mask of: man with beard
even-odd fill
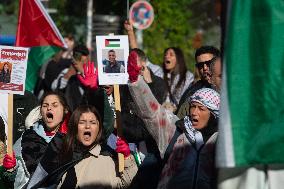
[[[210,46],[203,46],[196,50],[195,56],[195,60],[196,62],[195,67],[198,71],[199,77],[200,75],[200,80],[199,80],[191,85],[189,87],[183,94],[183,95],[180,100],[179,104],[175,113],[180,118],[182,118],[189,113],[189,109],[188,102],[186,102],[186,99],[199,89],[204,88],[212,88],[211,81],[211,79],[210,64],[218,58],[220,57],[220,52],[216,47]]]

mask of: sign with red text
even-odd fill
[[[153,8],[149,2],[142,0],[138,0],[140,1],[137,1],[133,4],[132,5],[129,12],[129,18],[135,28],[140,30],[147,29],[152,23],[154,19],[154,12]]]
[[[23,95],[24,94],[25,86],[26,72],[28,56],[28,48],[17,47],[7,46],[0,46],[0,93],[19,94]]]

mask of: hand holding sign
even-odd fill
[[[9,154],[6,154],[3,160],[3,166],[6,170],[14,168],[16,166],[16,162],[15,153],[13,152],[14,153],[10,156]]]
[[[118,137],[116,144],[117,147],[116,150],[117,153],[121,153],[124,155],[124,159],[125,158],[129,157],[130,153],[130,149],[128,144],[124,138]]]
[[[94,73],[94,62],[87,61],[89,62],[83,65],[84,72],[84,76],[80,75],[77,75],[77,77],[83,85],[92,89],[95,90],[98,88],[98,70],[96,69]]]

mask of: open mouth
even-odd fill
[[[192,121],[192,125],[195,126],[197,125],[198,121],[198,119],[194,119],[193,117]]]
[[[51,112],[48,112],[46,115],[48,121],[52,121],[54,116],[53,115]]]
[[[84,135],[84,140],[89,140],[91,137],[91,132],[90,131],[86,131],[82,134]]]
[[[166,64],[170,64],[171,62],[168,60],[165,61]]]

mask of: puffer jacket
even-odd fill
[[[210,189],[215,187],[216,179],[215,160],[214,162],[215,152],[215,145],[217,137],[217,132],[214,132],[203,146],[198,151],[193,143],[192,145],[183,132],[185,129],[183,123],[179,124],[178,123],[179,118],[172,113],[164,109],[156,100],[147,85],[141,77],[139,77],[138,81],[128,85],[133,98],[136,103],[139,115],[145,123],[146,127],[157,143],[161,157],[164,158],[165,153],[177,129],[176,122],[181,132],[174,144],[173,148],[165,165],[160,176],[160,180],[157,188],[170,189],[174,188],[185,189],[192,189],[190,188],[199,189]]]
[[[14,188],[24,188],[24,187],[27,183],[29,181],[30,175],[32,175],[36,168],[49,143],[53,137],[54,136],[46,136],[43,126],[41,122],[36,122],[35,124],[23,133],[23,134],[17,141],[14,145],[14,148],[15,154],[17,158],[17,168],[15,180],[14,184]]]

